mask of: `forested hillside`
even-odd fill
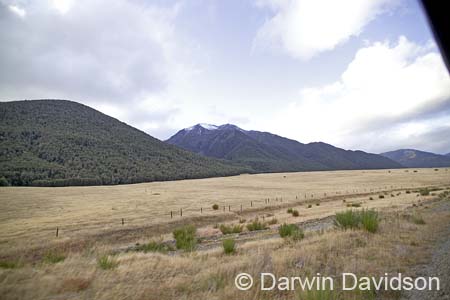
[[[51,186],[116,184],[204,177],[233,175],[251,171],[249,167],[244,167],[224,161],[209,158],[186,151],[160,141],[126,124],[79,103],[61,100],[35,100],[29,101],[0,102],[0,179],[2,184],[21,185],[36,185]]]

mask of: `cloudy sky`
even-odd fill
[[[106,0],[0,0],[0,97],[2,101],[45,98],[68,99],[83,103],[128,123],[160,139],[166,139],[180,129],[198,123],[233,123],[245,129],[267,131],[304,142],[323,141],[343,148],[379,152],[401,148],[414,148],[441,153],[450,152],[450,79],[418,2],[414,0],[153,0],[110,1]]]

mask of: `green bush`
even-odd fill
[[[14,269],[19,267],[21,265],[16,261],[0,261],[0,268],[5,269]]]
[[[360,217],[357,211],[351,210],[346,210],[348,211],[336,213],[334,222],[335,226],[339,227],[343,229],[352,229],[357,228],[360,222]]]
[[[173,249],[170,245],[155,241],[150,241],[149,243],[137,246],[136,249],[136,251],[141,251],[145,253],[150,252],[158,252],[165,253],[169,251],[172,251]]]
[[[243,229],[241,225],[235,224],[237,225],[229,225],[221,224],[219,227],[220,231],[225,235],[225,234],[238,233],[242,232]]]
[[[377,212],[373,210],[363,210],[359,212],[362,226],[364,229],[371,233],[375,233],[378,229],[379,225],[379,217]]]
[[[261,222],[257,219],[254,220],[246,226],[249,231],[251,231],[264,230],[268,228],[267,224],[263,222]]]
[[[98,264],[101,269],[106,270],[117,268],[118,264],[117,260],[107,255],[102,255],[98,260]]]
[[[217,204],[213,204],[212,207],[213,210],[218,210],[219,209],[219,205]]]
[[[173,231],[173,235],[176,241],[176,245],[177,249],[182,249],[187,251],[191,251],[195,249],[197,242],[196,234],[196,230],[195,226],[191,225],[189,225],[176,229]]]
[[[62,253],[58,251],[49,251],[44,254],[43,261],[45,263],[53,264],[61,262],[65,260],[66,256]]]
[[[224,240],[223,241],[223,245],[224,253],[227,254],[231,254],[235,253],[235,240],[233,239],[226,239]]]
[[[286,238],[290,238],[294,240],[300,240],[304,238],[304,234],[301,228],[299,228],[299,226],[295,224],[282,224],[279,228],[279,233],[281,237]]]
[[[356,229],[361,228],[366,230],[369,232],[374,233],[378,230],[379,224],[379,217],[377,212],[373,210],[362,210],[360,211],[349,210],[340,213],[336,213],[335,220],[334,222],[336,226],[345,230],[348,229]]]
[[[425,189],[420,189],[419,192],[421,196],[426,196],[430,195],[430,190],[427,188],[423,188]]]
[[[299,216],[299,211],[297,210],[293,210],[292,215],[292,216],[297,217]]]
[[[292,208],[288,208],[287,211],[287,213],[292,214],[293,210]]]

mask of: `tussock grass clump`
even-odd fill
[[[425,189],[420,189],[419,192],[421,196],[426,196],[430,195],[430,190],[427,189],[429,188],[423,188]]]
[[[361,207],[361,203],[349,203],[348,202],[347,207]]]
[[[292,214],[293,210],[292,208],[288,208],[287,211],[287,213]]]
[[[246,219],[242,218],[240,220],[239,218],[239,223],[242,224],[246,222]]]
[[[278,220],[276,218],[272,218],[271,220],[266,223],[269,225],[273,225],[278,223]]]
[[[246,226],[248,230],[248,231],[252,231],[263,230],[268,229],[268,227],[266,223],[265,222],[261,222],[257,219],[254,220]]]
[[[43,261],[44,263],[53,264],[61,262],[65,260],[66,256],[64,253],[57,251],[49,251],[45,253],[43,257]]]
[[[196,234],[196,230],[195,226],[191,225],[188,225],[174,230],[173,233],[173,237],[174,237],[176,241],[176,245],[177,249],[181,249],[187,251],[191,251],[195,249],[197,242]]]
[[[219,227],[219,228],[223,235],[227,234],[238,233],[242,232],[243,228],[243,226],[238,224],[232,225],[221,224]]]
[[[312,204],[308,204],[307,208],[312,208]]]
[[[168,253],[166,252],[171,251],[175,250],[169,245],[161,242],[154,241],[150,241],[149,243],[137,246],[136,249],[136,251],[141,251],[145,253],[150,252],[155,252]]]
[[[369,232],[374,233],[378,230],[379,224],[379,217],[377,212],[373,210],[362,210],[360,211],[349,210],[340,213],[336,213],[335,220],[334,222],[336,226],[345,230],[348,229],[357,229],[361,228],[366,230]]]
[[[98,265],[101,269],[106,270],[108,270],[116,268],[118,265],[119,264],[117,260],[107,255],[102,255],[98,260]]]
[[[374,233],[378,231],[379,223],[379,217],[377,212],[373,210],[363,210],[359,212],[362,226],[365,230],[371,233]]]
[[[334,222],[335,226],[344,229],[354,229],[358,227],[360,221],[359,219],[359,215],[356,211],[352,210],[348,210],[344,212],[336,213],[336,214]]]
[[[15,269],[19,267],[21,267],[20,266],[19,262],[15,261],[0,261],[0,268],[3,269]]]
[[[223,241],[223,245],[224,253],[227,254],[231,254],[235,253],[236,249],[235,244],[236,244],[234,239],[226,239],[224,240]]]
[[[292,216],[297,217],[299,216],[299,211],[297,210],[293,210],[292,212]]]
[[[425,219],[424,221],[423,217],[419,214],[416,213],[412,215],[410,219],[412,223],[413,223],[417,225],[422,225],[426,224]]]
[[[290,238],[294,240],[300,240],[304,238],[304,234],[303,231],[298,225],[294,224],[282,224],[279,228],[279,233],[281,237],[286,238]]]
[[[217,204],[213,204],[212,207],[213,210],[218,210],[219,209],[219,205]]]

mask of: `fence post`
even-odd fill
[[[182,208],[180,208],[180,217],[182,217]]]
[[[122,225],[124,225],[124,218],[122,218]]]
[[[253,202],[251,200],[251,207],[253,207]]]
[[[59,229],[57,226],[56,231],[56,237],[58,237],[59,233]]]
[[[202,212],[202,206],[201,208],[201,214]]]
[[[171,220],[173,217],[173,213],[174,212],[170,211]]]
[[[231,206],[229,204],[229,211],[231,211]]]

